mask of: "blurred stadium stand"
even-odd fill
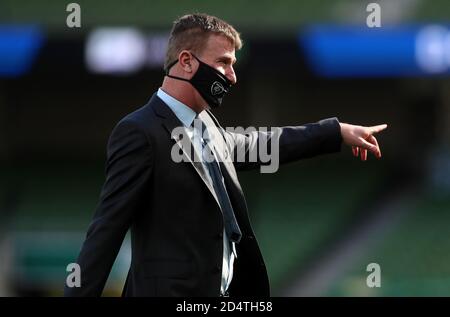
[[[252,1],[229,1],[224,5],[209,1],[78,1],[82,10],[82,28],[70,29],[65,26],[67,2],[2,0],[0,7],[0,295],[61,296],[68,263],[74,262],[96,205],[103,179],[106,142],[115,123],[125,114],[143,105],[159,86],[163,75],[161,64],[166,39],[173,19],[186,12],[199,11],[217,15],[234,24],[243,34],[245,47],[238,55],[237,71],[238,83],[216,114],[224,126],[268,126],[301,124],[336,115],[341,121],[369,125],[388,122],[390,128],[378,137],[384,153],[382,161],[371,158],[363,163],[352,158],[350,149],[343,147],[343,153],[290,164],[273,174],[246,172],[240,175],[256,233],[266,260],[274,294],[283,294],[293,279],[312,279],[314,266],[333,266],[325,260],[364,223],[364,219],[374,219],[386,209],[384,198],[400,187],[412,186],[419,190],[406,198],[402,214],[387,232],[380,227],[368,246],[346,261],[319,295],[340,296],[450,296],[449,244],[447,234],[450,230],[450,2],[442,0],[424,1],[417,0],[377,1],[383,8],[382,19],[390,27],[372,31],[389,37],[389,30],[407,30],[405,46],[398,50],[383,41],[371,48],[369,43],[360,44],[352,36],[340,38],[340,47],[325,42],[326,54],[317,54],[317,41],[303,41],[320,28],[363,30],[362,37],[366,38],[371,31],[364,28],[368,1]],[[129,251],[127,239],[115,264],[105,292],[107,296],[119,296],[128,269]],[[437,68],[432,72],[422,69],[415,58],[418,31],[437,25],[430,41],[423,46],[430,49],[429,59]],[[315,65],[345,65],[342,69],[350,72],[357,63],[348,58],[355,49],[364,74],[321,73]],[[380,263],[382,272],[382,288],[371,289],[366,286],[366,265],[372,262]],[[391,73],[369,72],[373,66],[393,71],[403,59],[411,61]],[[10,40],[12,26],[17,41]],[[385,62],[376,60],[385,52]],[[12,70],[12,60],[21,65]],[[325,37],[334,35],[325,29]]]

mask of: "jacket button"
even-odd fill
[[[249,235],[248,238],[248,239],[253,240],[255,237],[253,235]]]
[[[223,238],[223,233],[222,232],[218,234],[218,238],[221,239]]]
[[[221,266],[218,264],[217,264],[214,269],[214,272],[217,273],[221,273],[222,269],[221,271]]]

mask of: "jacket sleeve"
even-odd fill
[[[144,191],[148,190],[148,182],[152,169],[152,163],[151,146],[143,131],[142,132],[134,122],[122,120],[114,129],[108,142],[106,168],[106,179],[101,191],[99,202],[94,217],[90,224],[78,258],[76,263],[80,266],[81,283],[80,287],[71,287],[65,286],[64,296],[100,296],[112,267],[125,235],[129,228],[134,214],[141,204]]]
[[[251,169],[270,164],[269,159],[277,159],[280,164],[286,163],[323,154],[340,152],[342,140],[338,118],[328,118],[320,121],[316,123],[312,123],[299,126],[290,126],[273,128],[269,131],[247,131],[243,133],[225,132],[225,138],[229,147],[233,154],[233,161],[237,170],[244,170]]]

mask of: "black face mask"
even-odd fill
[[[199,60],[196,56],[192,54],[196,58],[199,63],[198,70],[190,80],[175,76],[169,75],[169,69],[179,61],[175,61],[168,66],[166,70],[166,76],[172,78],[189,82],[199,93],[205,100],[211,108],[219,107],[225,94],[228,93],[233,83],[220,72],[207,64]]]

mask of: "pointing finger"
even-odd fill
[[[387,128],[387,124],[381,124],[383,125],[379,125],[370,127],[370,130],[372,134],[381,132],[382,131],[386,129]]]

